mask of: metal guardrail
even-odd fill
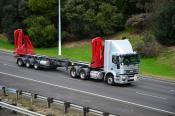
[[[12,105],[5,103],[0,101],[0,107],[4,108],[15,111],[19,113],[24,114],[30,116],[45,116],[45,115],[34,112],[30,111],[31,110],[27,110],[23,108],[22,108]]]
[[[79,105],[71,103],[67,101],[60,100],[49,97],[42,96],[37,94],[26,92],[21,90],[17,90],[12,88],[8,88],[1,86],[0,87],[0,88],[5,96],[7,93],[5,92],[9,91],[8,92],[16,94],[17,99],[19,99],[19,96],[22,95],[23,95],[32,99],[31,100],[32,102],[34,98],[35,99],[42,100],[47,102],[47,107],[50,108],[52,103],[58,104],[63,106],[64,108],[64,112],[65,114],[68,113],[68,110],[70,107],[81,111],[83,112],[83,116],[86,116],[89,112],[95,114],[95,115],[104,116],[118,116],[120,115],[110,114],[112,113],[102,111],[95,109],[84,106]],[[7,107],[4,108],[10,109],[16,111],[20,113],[26,113],[26,110],[21,108],[17,109],[14,105],[12,108],[10,105],[6,105]],[[26,115],[35,116],[45,116],[40,114],[37,115],[28,114]],[[1,101],[0,104],[0,105],[2,104],[4,105]],[[32,112],[27,112],[30,113]],[[16,109],[14,109],[15,107]]]

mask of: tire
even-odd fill
[[[39,67],[38,63],[34,63],[34,66],[33,66],[36,71],[37,69],[38,71]]]
[[[110,75],[107,75],[106,83],[109,85],[114,85],[114,78],[112,74],[108,74]]]
[[[20,59],[17,60],[17,65],[21,67],[22,65],[23,67],[23,61]]]
[[[77,76],[76,69],[75,68],[71,68],[70,71],[70,75],[72,78],[76,78]]]
[[[27,68],[30,68],[31,66],[29,61],[27,61],[25,65],[26,65]]]
[[[87,76],[85,70],[81,69],[83,70],[80,70],[79,77],[80,75],[80,79],[85,80],[87,79]]]

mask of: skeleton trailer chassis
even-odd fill
[[[17,58],[16,62],[18,66],[24,66],[28,68],[33,68],[37,70],[40,69],[59,69],[59,67],[63,67],[69,72],[71,77],[74,78],[79,78],[83,80],[90,79],[90,78],[95,79],[102,80],[108,84],[110,85],[114,85],[115,83],[120,84],[124,84],[132,82],[138,80],[139,74],[139,58],[138,54],[135,51],[134,52],[130,43],[127,39],[123,40],[105,40],[104,45],[103,47],[103,41],[101,37],[97,37],[93,39],[92,40],[92,59],[91,63],[90,63],[75,61],[68,59],[60,59],[52,57],[41,55],[34,54],[33,49],[33,47],[28,36],[26,37],[21,29],[17,29],[14,33],[14,38],[15,48],[14,53]]]

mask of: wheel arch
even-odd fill
[[[105,82],[108,76],[109,75],[113,75],[113,79],[116,75],[115,72],[111,71],[106,73],[105,72],[104,79]]]

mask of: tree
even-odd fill
[[[64,2],[64,5],[62,9],[62,13],[64,18],[63,26],[64,31],[67,32],[68,37],[72,36],[73,34],[73,37],[78,37],[82,38],[86,37],[90,37],[98,35],[105,35],[112,34],[117,31],[123,28],[124,27],[123,16],[119,11],[115,5],[115,2],[113,2],[117,0],[112,0],[108,1],[106,0],[102,1],[96,0],[90,0],[86,1],[82,0],[68,0]]]
[[[56,46],[56,28],[55,26],[57,22],[57,14],[56,10],[57,6],[57,1],[55,0],[28,0],[28,4],[30,11],[31,9],[32,15],[32,16],[25,19],[24,23],[26,26],[26,31],[29,35],[30,36],[33,43],[35,47],[51,47]]]
[[[55,37],[56,33],[56,29],[49,19],[43,16],[34,16],[29,18],[28,18],[23,22],[25,23],[27,28],[26,29],[26,30],[30,37],[32,42],[35,47],[52,47],[56,45]]]
[[[27,1],[25,0],[8,0],[7,2],[7,0],[2,2],[3,7],[1,7],[2,11],[1,23],[3,30],[7,35],[9,42],[13,43],[13,31],[18,28],[22,28],[23,26],[22,22],[27,15],[29,14],[27,6]]]
[[[160,6],[155,12],[153,23],[153,30],[156,37],[158,41],[162,44],[170,46],[171,45],[175,45],[175,32],[174,34],[175,30],[175,2],[167,2],[161,5]]]

